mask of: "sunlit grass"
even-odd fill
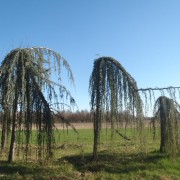
[[[56,144],[54,148],[54,158],[48,161],[46,160],[37,161],[34,154],[27,161],[16,158],[18,159],[14,163],[8,164],[4,159],[3,156],[0,165],[0,179],[66,179],[180,179],[180,155],[174,161],[167,156],[159,153],[159,147],[160,141],[158,135],[156,141],[153,140],[152,132],[147,128],[145,142],[146,140],[144,151],[142,151],[140,140],[137,132],[133,132],[129,129],[126,134],[130,140],[125,140],[116,133],[113,142],[110,138],[110,130],[102,129],[101,142],[99,152],[99,157],[98,161],[92,161],[93,135],[93,129],[78,129],[79,136],[72,130],[59,130],[55,132]],[[32,139],[33,146],[36,146],[36,141],[33,139],[36,132],[33,130]],[[124,133],[123,130],[120,132]]]

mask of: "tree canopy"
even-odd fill
[[[38,129],[36,138],[38,145],[37,155],[40,159],[45,150],[48,157],[52,155],[52,144],[54,143],[53,130],[54,125],[53,118],[54,109],[61,108],[65,101],[69,99],[70,104],[75,103],[75,102],[69,91],[61,84],[61,69],[63,65],[68,73],[69,77],[72,82],[74,81],[73,74],[67,61],[57,53],[49,48],[39,47],[34,47],[32,48],[20,48],[12,50],[4,59],[0,67],[1,76],[0,79],[0,87],[2,119],[2,137],[1,146],[3,150],[8,142],[8,138],[11,133],[11,139],[9,151],[9,161],[13,161],[15,144],[17,148],[23,147],[26,157],[28,156],[29,150],[29,144],[32,128]],[[25,139],[25,148],[23,145],[22,139]],[[51,80],[53,79],[58,81]]]
[[[167,153],[174,157],[178,151],[179,150],[180,150],[179,138],[180,116],[180,107],[178,103],[172,99],[169,98],[165,96],[160,96],[156,101],[154,107],[154,119],[153,117],[154,128],[156,127],[155,125],[155,121],[159,121],[161,130],[161,134],[160,151],[162,153]]]
[[[106,112],[110,114],[110,119],[112,132],[111,134],[112,138],[114,133],[115,128],[115,124],[126,122],[127,119],[123,119],[119,116],[121,112],[125,111],[132,115],[133,118],[129,119],[129,121],[133,121],[138,122],[139,127],[141,127],[143,122],[142,119],[143,114],[142,109],[142,104],[141,99],[139,95],[137,86],[136,82],[133,78],[123,67],[119,62],[114,59],[110,57],[102,57],[95,60],[93,70],[90,79],[89,88],[91,99],[91,110],[94,114],[94,158],[97,158],[97,148],[99,141],[100,137],[99,132],[100,134],[101,124],[104,119],[103,117]]]

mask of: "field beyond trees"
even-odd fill
[[[55,132],[56,144],[54,148],[54,156],[52,160],[41,160],[37,161],[35,152],[32,147],[36,146],[35,141],[31,138],[31,155],[27,161],[22,159],[20,156],[16,156],[16,161],[10,164],[5,161],[7,157],[1,153],[0,175],[0,179],[159,179],[163,180],[176,179],[180,179],[180,156],[178,155],[175,161],[167,156],[160,153],[159,152],[160,141],[158,135],[155,141],[152,138],[152,132],[148,126],[146,132],[146,147],[141,147],[137,132],[127,129],[122,129],[121,132],[126,134],[126,136],[131,140],[127,140],[123,138],[116,133],[113,142],[110,140],[110,129],[102,128],[101,141],[99,149],[98,161],[92,161],[93,133],[93,129],[90,128],[86,129],[78,129],[78,134],[71,129],[58,130]],[[32,133],[36,133],[34,130]]]

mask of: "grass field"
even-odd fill
[[[93,129],[78,129],[79,135],[78,135],[72,130],[65,131],[59,130],[55,133],[57,142],[57,144],[54,150],[54,158],[49,161],[44,160],[42,161],[36,161],[33,155],[27,162],[23,160],[18,159],[13,163],[9,164],[4,160],[5,156],[1,157],[0,170],[0,179],[65,179],[136,179],[159,179],[161,180],[180,179],[180,156],[177,157],[176,160],[170,159],[167,155],[163,155],[158,152],[159,146],[159,139],[153,142],[152,136],[152,132],[147,131],[145,137],[146,145],[142,147],[136,132],[131,131],[127,131],[127,135],[131,140],[128,141],[116,134],[113,141],[110,140],[110,131],[105,129],[102,131],[98,162],[92,161],[93,135]]]

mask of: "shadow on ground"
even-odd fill
[[[84,171],[89,171],[93,173],[96,172],[104,171],[108,173],[116,174],[131,173],[141,170],[142,171],[147,169],[150,170],[155,170],[154,167],[158,167],[153,165],[158,161],[166,156],[158,153],[151,153],[147,155],[143,154],[133,155],[126,155],[117,153],[111,154],[107,152],[101,152],[98,157],[98,161],[93,161],[92,159],[92,155],[78,156],[69,156],[59,159],[59,162],[63,162],[66,161],[74,166],[76,170],[83,172]]]
[[[72,178],[64,176],[62,173],[62,176],[59,172],[59,175],[53,173],[55,173],[54,167],[52,171],[51,169],[51,165],[49,169],[48,165],[34,162],[21,162],[9,163],[6,161],[0,161],[0,179],[7,179],[5,180],[12,179],[38,179],[36,180],[42,179],[61,180],[71,180]]]
[[[74,178],[77,179],[82,179],[87,176],[90,176],[95,173],[102,172],[119,175],[131,174],[132,173],[138,174],[138,172],[142,173],[147,170],[152,172],[158,170],[156,169],[162,167],[155,165],[162,159],[167,157],[156,152],[147,154],[148,155],[142,154],[123,154],[106,151],[99,152],[98,161],[92,161],[92,155],[87,154],[83,155],[75,156],[67,156],[62,158],[57,161],[48,162],[42,161],[44,162],[20,162],[10,163],[10,164],[5,161],[0,161],[0,179],[50,179],[54,180],[59,179],[69,180]]]

